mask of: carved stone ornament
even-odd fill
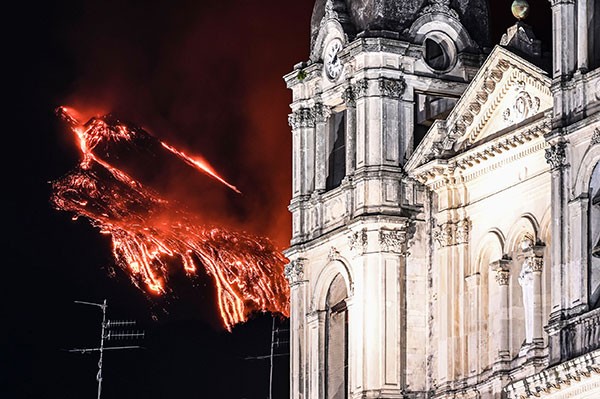
[[[366,227],[361,230],[356,232],[352,232],[349,238],[349,246],[351,250],[355,251],[358,255],[362,255],[366,252],[368,243],[368,239]]]
[[[550,166],[552,170],[558,169],[564,167],[566,164],[566,150],[565,152],[566,144],[564,143],[558,143],[546,149],[545,154],[545,158],[547,162]]]
[[[352,86],[346,88],[342,94],[342,98],[345,103],[348,107],[355,107],[356,103],[356,96],[354,92],[354,90]]]
[[[288,281],[290,285],[296,284],[303,280],[304,276],[304,265],[307,259],[303,258],[298,258],[285,265],[284,271],[284,275]]]
[[[318,123],[322,123],[326,121],[328,121],[327,120],[331,114],[331,112],[330,108],[326,106],[322,103],[321,102],[317,102],[312,109],[314,117],[315,122]]]
[[[433,232],[433,237],[439,247],[445,247],[453,245],[453,224],[449,223],[444,223],[444,224],[436,226]]]
[[[527,251],[532,250],[535,238],[532,234],[528,232],[529,233],[524,233],[520,241],[520,247],[522,251]]]
[[[402,230],[393,230],[381,229],[379,232],[379,242],[382,252],[391,252],[399,254],[406,254],[406,241],[407,243],[406,231]]]
[[[300,108],[288,116],[288,123],[293,130],[301,128],[305,128],[314,127],[315,121],[313,111],[309,108]]]
[[[334,7],[333,0],[327,0],[325,6],[325,13],[326,19],[338,19],[338,14],[334,9]]]
[[[454,222],[447,222],[437,226],[433,232],[433,237],[439,247],[446,247],[459,244],[465,244],[469,242],[469,238],[471,227],[471,222],[467,218]]]
[[[339,252],[335,247],[331,247],[328,256],[328,261],[330,262],[338,260],[342,259],[341,258],[341,256]]]
[[[461,244],[468,243],[469,239],[469,235],[471,228],[471,223],[468,219],[464,219],[457,222],[456,227],[456,242],[457,244]]]
[[[380,91],[383,96],[395,98],[399,98],[404,92],[406,84],[403,78],[398,79],[380,78],[378,80],[378,86]]]
[[[592,146],[595,145],[600,144],[600,129],[596,128],[594,131],[594,132],[590,141],[590,145]]]
[[[499,286],[504,286],[508,285],[510,275],[508,270],[503,269],[499,269],[495,271],[495,279]]]
[[[506,123],[510,125],[520,122],[523,120],[536,114],[540,110],[541,101],[539,97],[533,96],[528,92],[524,90],[525,86],[525,82],[517,82],[517,95],[512,105],[504,110],[503,114],[503,118]]]
[[[364,78],[360,80],[359,80],[353,84],[352,85],[352,90],[354,94],[355,98],[359,98],[363,97],[367,95],[369,83],[368,84],[368,79]]]
[[[439,13],[444,14],[459,21],[459,16],[457,12],[449,7],[449,3],[450,5],[450,0],[429,0],[429,3],[421,10],[420,14],[423,15],[433,13]]]
[[[541,257],[536,256],[531,258],[531,266],[532,272],[541,272],[543,268],[544,262],[542,257]]]

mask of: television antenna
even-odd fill
[[[268,399],[272,399],[274,360],[275,357],[285,356],[289,356],[289,352],[275,353],[275,350],[289,343],[289,335],[289,329],[276,327],[276,317],[272,315],[271,342],[269,355],[253,356],[246,357],[245,360],[259,360],[268,359],[270,360],[269,377],[269,394]]]
[[[107,320],[107,301],[105,298],[102,303],[98,303],[82,301],[74,301],[75,303],[80,304],[99,307],[102,311],[101,338],[99,347],[91,348],[77,348],[68,350],[68,352],[84,354],[95,352],[99,352],[98,371],[96,379],[98,383],[97,399],[101,399],[102,385],[103,376],[102,372],[103,368],[103,361],[104,351],[111,350],[143,349],[143,347],[137,345],[121,346],[107,346],[106,341],[116,340],[139,339],[144,339],[145,332],[140,330],[121,330],[126,327],[135,326],[136,321],[130,320]]]

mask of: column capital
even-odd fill
[[[503,258],[493,262],[490,265],[491,270],[495,271],[495,278],[497,283],[501,286],[507,286],[509,281],[510,274],[509,265],[512,260],[508,258]]]
[[[558,142],[545,150],[545,158],[547,162],[550,166],[552,170],[556,170],[561,169],[567,165],[566,148],[566,143],[562,142]]]
[[[346,88],[342,94],[342,98],[348,108],[354,108],[356,105],[356,95],[354,90],[352,86],[350,86]]]
[[[351,85],[353,93],[355,97],[356,98],[360,98],[366,96],[368,91],[369,83],[368,79],[364,78],[357,81]]]
[[[312,109],[313,116],[316,123],[323,123],[327,121],[331,114],[331,109],[327,106],[325,105],[321,102],[316,102]]]
[[[302,282],[304,277],[304,269],[307,259],[303,258],[298,258],[293,260],[289,263],[285,265],[284,271],[284,275],[288,281],[290,286],[293,286]]]
[[[315,118],[313,112],[310,108],[300,108],[288,115],[288,123],[292,130],[296,130],[302,128],[314,127],[315,122]]]
[[[498,285],[501,286],[507,286],[508,284],[510,275],[509,270],[499,269],[497,271],[496,269],[495,279]]]
[[[563,4],[567,5],[571,4],[573,5],[575,4],[575,0],[549,0],[549,1],[552,7],[559,5],[563,5]]]
[[[378,87],[381,94],[383,96],[394,98],[397,98],[401,97],[405,90],[406,84],[403,78],[396,79],[384,78],[383,77],[378,79]]]
[[[379,231],[379,242],[381,251],[394,253],[402,255],[406,255],[407,249],[407,234],[406,230],[393,229],[389,229],[381,228]]]

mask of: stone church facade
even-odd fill
[[[293,95],[289,119],[293,137],[293,197],[289,206],[294,229],[285,272],[291,287],[291,398],[315,399],[374,398],[600,398],[600,0],[551,0],[553,33],[552,54],[545,57],[531,27],[521,19],[509,28],[499,44],[490,43],[488,6],[486,0],[317,0],[313,10],[310,56],[284,78]],[[514,5],[515,16],[522,18],[527,10]]]

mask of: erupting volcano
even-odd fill
[[[136,286],[155,294],[164,294],[174,289],[169,286],[170,268],[180,265],[191,278],[195,275],[198,267],[203,267],[214,280],[220,314],[227,329],[240,322],[245,321],[252,312],[259,311],[288,315],[289,290],[283,272],[286,259],[268,239],[207,224],[204,217],[184,208],[178,203],[163,197],[122,165],[127,154],[148,153],[156,161],[168,157],[195,169],[237,193],[238,189],[223,178],[206,162],[198,157],[193,157],[158,139],[141,129],[110,115],[92,118],[84,124],[77,120],[75,111],[61,106],[56,111],[70,126],[76,137],[82,153],[82,160],[76,169],[52,184],[53,192],[51,200],[56,209],[72,213],[76,217],[85,217],[104,234],[111,235],[113,254],[118,266],[127,272]]]

